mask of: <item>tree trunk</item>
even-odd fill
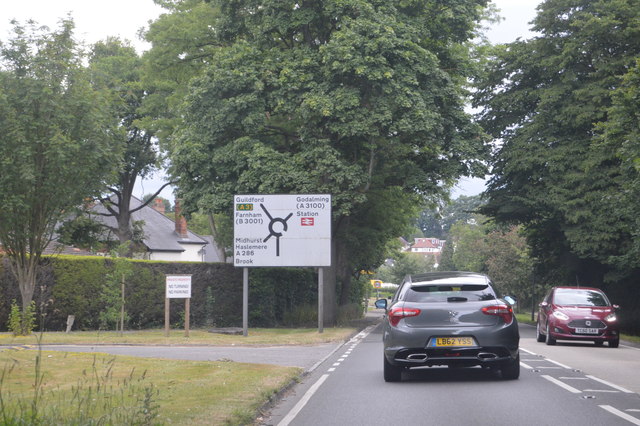
[[[213,247],[218,257],[222,262],[226,262],[226,253],[223,245],[219,236],[213,214],[209,213],[208,216],[208,220],[211,233],[213,240]]]
[[[13,262],[15,261],[10,258],[10,264],[12,264],[14,273],[18,282],[20,292],[22,301],[22,313],[26,312],[32,302],[36,283],[36,277],[37,263],[40,257],[35,255],[31,255],[25,260]]]

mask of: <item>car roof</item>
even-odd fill
[[[445,272],[433,272],[411,275],[406,278],[413,285],[438,284],[489,284],[490,282],[489,278],[483,274],[473,272],[453,271],[449,271]]]
[[[579,286],[581,287],[575,286],[555,286],[557,287],[553,287],[553,290],[559,289],[578,290],[589,290],[598,291],[602,292],[602,290],[598,288],[591,287],[587,287]]]

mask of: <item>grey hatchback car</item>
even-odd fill
[[[383,325],[383,342],[384,346],[383,369],[385,382],[401,381],[402,370],[409,368],[442,365],[453,367],[464,367],[479,366],[500,370],[503,379],[512,380],[518,378],[520,373],[518,325],[511,306],[516,301],[509,297],[499,298],[493,288],[490,280],[486,275],[468,272],[435,272],[407,276],[389,303],[386,298],[376,301],[376,308],[386,309],[386,318]]]

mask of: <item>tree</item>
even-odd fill
[[[493,176],[488,185],[488,204],[481,211],[504,224],[524,224],[532,253],[549,274],[562,273],[561,281],[600,286],[615,267],[611,260],[629,251],[634,219],[632,210],[612,208],[624,199],[617,195],[623,193],[624,179],[621,173],[621,160],[613,150],[598,143],[597,124],[607,122],[614,89],[621,85],[622,78],[633,65],[640,52],[640,9],[636,0],[547,0],[541,4],[532,29],[541,35],[526,41],[520,40],[496,49],[487,73],[480,82],[475,104],[483,109],[480,118],[485,128],[502,142],[493,162]]]
[[[630,218],[631,242],[629,249],[622,253],[620,257],[613,259],[614,263],[624,265],[628,268],[633,267],[637,269],[640,265],[640,217],[636,214],[640,209],[640,59],[637,59],[635,65],[624,76],[621,84],[612,95],[612,105],[609,111],[609,119],[601,125],[601,141],[603,148],[615,153],[621,164],[620,172],[623,191],[611,195],[617,197],[616,202],[611,204],[611,208],[623,211],[618,215]]]
[[[450,249],[453,249],[452,258],[452,262],[456,269],[461,271],[486,272],[486,261],[487,251],[485,239],[486,227],[482,224],[483,219],[477,218],[473,223],[469,223],[462,221],[456,223],[451,227],[447,241],[445,245],[451,245]]]
[[[55,225],[68,209],[81,204],[88,197],[97,196],[114,169],[114,159],[119,157],[119,146],[108,135],[105,97],[102,92],[92,87],[89,74],[83,64],[84,56],[73,39],[73,21],[68,18],[61,21],[58,29],[50,32],[47,27],[38,27],[31,21],[24,27],[13,20],[13,38],[0,44],[0,197],[0,241],[9,258],[12,269],[17,278],[22,300],[22,311],[26,312],[32,300],[36,283],[36,272],[42,253],[51,240]]]
[[[211,24],[220,42],[203,75],[193,79],[183,112],[184,120],[172,145],[172,175],[180,177],[180,195],[187,205],[201,205],[215,212],[230,212],[235,193],[331,193],[333,202],[333,262],[326,281],[327,307],[347,303],[352,275],[380,254],[364,259],[352,256],[367,246],[373,232],[353,232],[357,229],[395,231],[402,218],[410,219],[425,199],[439,199],[460,175],[482,175],[485,169],[481,161],[486,152],[482,132],[464,111],[465,83],[472,70],[468,42],[487,2],[480,0],[426,2],[350,1],[341,2],[321,1],[288,5],[275,1],[211,1],[219,11],[219,18]],[[382,214],[366,215],[382,206]],[[341,296],[330,301],[336,287]],[[331,321],[332,311],[324,316]]]
[[[113,216],[116,220],[118,226],[109,228],[117,235],[120,244],[134,241],[134,229],[131,214],[144,207],[167,186],[174,182],[166,182],[145,202],[135,208],[130,207],[131,198],[137,179],[145,177],[157,170],[162,163],[162,157],[156,144],[153,132],[146,128],[144,122],[145,116],[142,107],[147,91],[141,80],[142,62],[132,46],[116,38],[107,38],[106,41],[96,43],[93,47],[89,63],[92,74],[93,83],[97,88],[107,91],[111,94],[111,112],[114,122],[110,134],[114,142],[123,146],[124,150],[121,163],[116,176],[105,189],[109,191],[108,195],[99,200],[108,212],[102,215]],[[134,249],[131,243],[130,250]]]
[[[535,297],[540,297],[540,282],[534,282],[534,266],[522,227],[514,226],[507,229],[497,229],[490,232],[485,236],[486,271],[502,294],[514,296],[520,301],[519,305],[523,307],[523,302],[529,302],[533,306],[537,301]]]
[[[473,220],[475,214],[483,202],[480,195],[475,196],[461,196],[454,200],[448,202],[443,205],[439,205],[434,208],[425,209],[420,215],[418,219],[418,226],[423,232],[423,237],[432,237],[446,239],[452,225],[460,221],[467,222]]]
[[[436,270],[434,265],[435,259],[431,256],[425,257],[425,255],[407,252],[403,253],[400,252],[395,255],[393,264],[381,266],[378,271],[379,276],[386,282],[401,284],[406,276],[421,273],[430,272]]]
[[[174,142],[175,128],[181,121],[180,108],[188,91],[189,81],[193,78],[200,75],[212,60],[215,52],[222,44],[213,25],[220,13],[214,3],[207,0],[154,0],[155,3],[169,11],[150,24],[149,28],[144,34],[145,39],[154,46],[143,55],[143,82],[148,91],[144,100],[145,126],[158,136],[161,146],[168,150]],[[209,205],[209,199],[190,199],[184,212],[191,221],[191,215],[195,213],[206,215],[208,232],[203,233],[212,235],[219,258],[224,259],[232,238],[231,215],[227,212],[214,214]]]

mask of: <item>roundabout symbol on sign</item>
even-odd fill
[[[290,213],[286,218],[273,218],[262,203],[260,205],[263,210],[270,220],[269,226],[269,235],[265,238],[264,238],[263,242],[267,242],[272,236],[276,237],[276,256],[280,257],[279,256],[279,239],[288,229],[287,221],[294,213]],[[280,229],[276,229],[276,224],[282,224],[277,227]]]

